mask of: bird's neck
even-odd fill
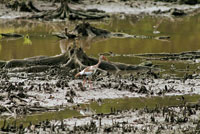
[[[98,63],[96,64],[97,68],[100,64],[101,62],[101,59],[99,59]]]

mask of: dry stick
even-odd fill
[[[13,112],[6,106],[2,106],[5,107],[8,112],[12,114]]]

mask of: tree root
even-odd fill
[[[69,70],[74,70],[72,69],[78,70],[82,69],[88,66],[94,65],[98,63],[98,59],[89,57],[86,55],[82,48],[78,48],[78,47],[74,45],[69,47],[67,52],[63,54],[55,56],[49,56],[51,57],[45,56],[36,57],[30,58],[13,60],[6,62],[0,62],[2,66],[2,68],[7,69],[9,68],[10,71],[17,72],[24,72],[22,71],[29,72],[39,72],[44,71],[51,67],[52,66],[58,66],[66,68],[69,68]],[[99,69],[102,70],[118,70],[116,71],[123,70],[138,70],[149,69],[149,67],[143,66],[137,66],[119,63],[117,63],[104,61],[100,64]]]
[[[79,19],[77,20],[94,19],[101,19],[109,16],[104,13],[100,12],[89,11],[81,10],[77,10],[71,9],[68,5],[68,0],[61,0],[61,4],[59,8],[57,9],[52,11],[48,11],[40,14],[24,17],[20,17],[18,18],[31,19],[42,19],[46,20],[59,19],[64,19],[68,18],[70,20],[75,20]]]

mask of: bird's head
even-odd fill
[[[108,60],[105,56],[101,55],[100,58],[102,60],[108,61]]]

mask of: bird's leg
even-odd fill
[[[92,86],[91,78],[89,78],[89,81],[90,89],[92,89],[93,85]]]
[[[83,83],[83,87],[84,87],[86,80],[86,78],[84,78]]]

